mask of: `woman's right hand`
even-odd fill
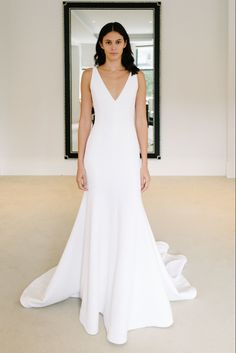
[[[83,165],[79,165],[77,170],[76,179],[77,184],[79,188],[80,189],[85,191],[88,190],[87,186],[87,182],[86,171]]]

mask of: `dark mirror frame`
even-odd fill
[[[63,1],[64,11],[64,57],[65,97],[65,152],[64,159],[74,158],[78,158],[78,152],[73,152],[71,149],[72,144],[71,129],[71,69],[70,65],[71,51],[70,39],[71,35],[70,26],[70,13],[72,9],[126,9],[126,8],[133,9],[153,9],[154,27],[154,53],[153,51],[154,59],[154,117],[153,121],[154,127],[154,153],[148,153],[148,158],[154,158],[161,159],[160,152],[160,12],[161,2],[153,3],[155,2],[147,2],[143,3],[139,2],[111,2],[106,3],[92,2],[69,2]]]

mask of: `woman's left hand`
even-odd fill
[[[148,169],[146,166],[142,165],[140,171],[141,190],[143,193],[146,189],[147,190],[148,187],[151,179],[150,176]]]

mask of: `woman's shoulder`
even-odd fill
[[[143,71],[141,70],[139,70],[136,74],[138,79],[138,83],[141,84],[145,84],[146,80],[145,79],[145,75]]]
[[[93,67],[89,67],[91,68],[87,68],[83,70],[81,78],[81,85],[85,87],[90,87],[90,84],[92,75]]]
[[[85,76],[90,76],[93,70],[93,67],[88,68],[84,69],[83,74]]]
[[[145,76],[144,72],[140,69],[139,69],[137,73],[136,73],[139,78],[141,77],[142,78],[146,77]]]
[[[90,84],[91,77],[92,75],[93,67],[89,67],[91,68],[87,68],[83,70],[82,76],[81,78],[82,82],[84,82],[88,84]]]

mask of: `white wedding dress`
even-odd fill
[[[194,299],[198,292],[181,273],[188,259],[184,255],[168,253],[169,245],[163,241],[155,241],[142,201],[142,194],[140,188],[140,170],[141,162],[139,145],[135,127],[135,100],[138,87],[137,75],[130,74],[118,98],[114,99],[105,84],[97,68],[93,67],[90,85],[95,113],[95,122],[87,141],[84,162],[87,176],[88,190],[84,192],[78,213],[70,235],[58,264],[31,282],[25,289],[20,298],[20,302],[25,308],[47,306],[72,297],[81,298],[80,321],[88,334],[98,334],[100,312],[103,316],[108,341],[119,345],[127,342],[128,330],[144,327],[167,327],[173,324],[173,319],[170,301]]]

